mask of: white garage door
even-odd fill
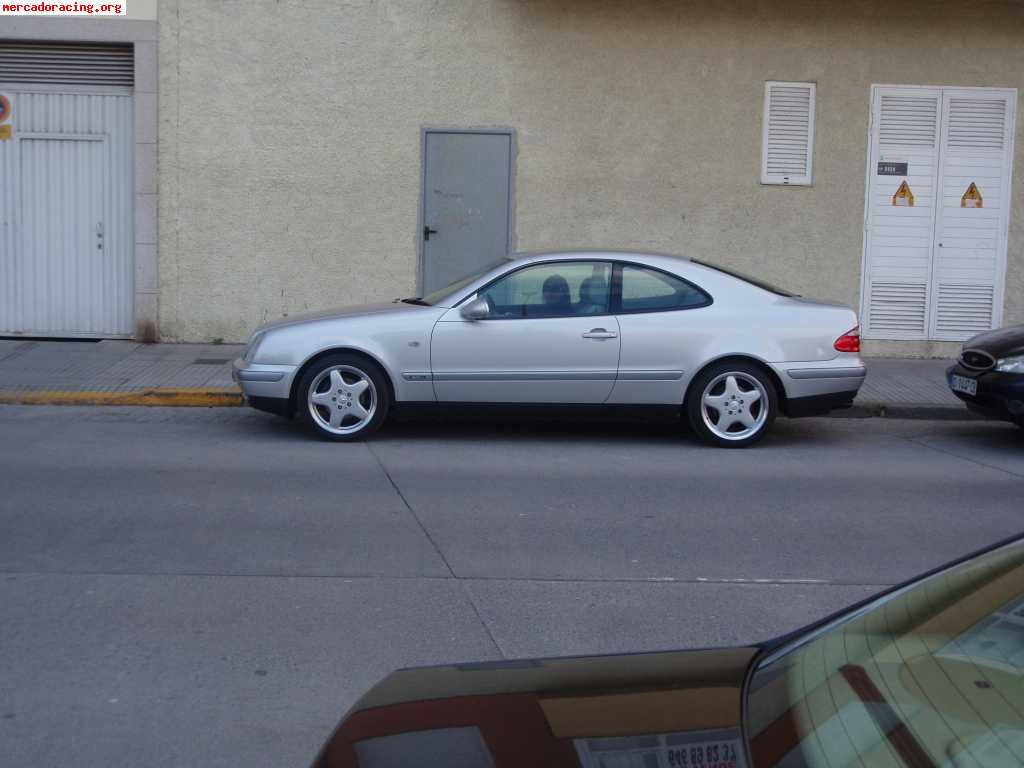
[[[862,317],[868,339],[962,340],[1001,323],[1009,214],[1009,196],[1016,101],[1016,90],[900,87],[876,86],[872,94],[872,121],[866,226]]]
[[[132,68],[131,49],[102,46],[52,46],[0,43],[0,91],[11,104],[10,138],[0,139],[0,334],[60,337],[127,337],[133,334],[134,261],[133,257],[134,141],[132,88]],[[7,82],[7,77],[18,77],[21,82]]]

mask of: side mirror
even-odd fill
[[[470,321],[475,321],[485,319],[490,316],[490,311],[488,303],[484,298],[477,296],[469,301],[460,308],[460,314],[463,319]]]

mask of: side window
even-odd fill
[[[622,269],[622,290],[621,311],[626,312],[664,311],[704,306],[710,303],[710,297],[698,288],[680,279],[659,271],[631,265],[624,265]]]
[[[556,262],[536,265],[519,270],[491,285],[480,294],[489,303],[492,318],[566,317],[608,314],[609,308],[611,264],[604,262]]]

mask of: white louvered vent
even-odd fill
[[[65,84],[132,86],[134,79],[134,60],[132,45],[98,44],[14,42],[0,42],[0,82],[9,83]]]
[[[935,326],[936,332],[944,337],[951,337],[961,340],[992,328],[994,290],[992,286],[940,283],[938,287]]]
[[[762,166],[761,180],[762,184],[810,185],[812,180],[812,167],[816,87],[814,83],[776,82],[770,81],[765,84]]]
[[[934,97],[890,96],[882,95],[880,108],[879,147],[932,147],[936,146],[938,119],[938,99]]]
[[[1005,143],[1006,101],[1002,99],[977,99],[951,98],[949,102],[948,147],[952,148],[967,149],[983,149],[1002,150]]]
[[[923,335],[925,331],[927,300],[926,284],[907,283],[886,281],[873,281],[870,288],[869,327],[871,333],[880,337],[893,337],[900,338],[906,335]]]

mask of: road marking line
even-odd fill
[[[772,584],[829,584],[834,583],[830,580],[820,579],[775,578],[777,579],[763,578],[748,579],[742,578],[713,578],[697,577],[696,581],[700,582],[715,583],[729,583]]]

